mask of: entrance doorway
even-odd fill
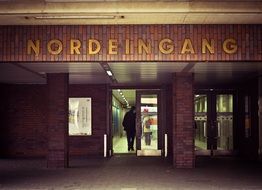
[[[162,135],[161,134],[160,119],[159,115],[160,115],[159,109],[160,101],[159,103],[160,97],[159,92],[157,91],[138,91],[137,94],[137,101],[136,99],[137,105],[137,131],[136,135],[137,143],[137,155],[140,156],[161,156],[161,148],[160,144]]]
[[[233,146],[233,97],[234,97],[232,93],[217,93],[210,91],[209,93],[197,94],[196,93],[194,101],[195,107],[195,145],[196,155],[232,155],[234,147]]]
[[[112,138],[112,149],[113,154],[131,154],[139,156],[161,156],[162,152],[162,139],[162,132],[160,104],[160,90],[146,90],[124,89],[113,89],[112,92],[112,126],[111,130]],[[132,151],[128,150],[126,134],[122,125],[122,123],[125,113],[130,110],[131,106],[136,106],[136,136],[134,144],[134,150]]]
[[[127,139],[126,134],[122,125],[123,120],[124,116],[126,113],[131,107],[132,106],[136,106],[136,90],[134,89],[114,89],[116,90],[112,90],[112,126],[111,131],[112,137],[113,153],[122,154],[134,154],[136,153],[136,149],[133,151],[128,151]],[[136,143],[136,139],[135,142],[133,143]],[[135,145],[134,148],[136,147]]]

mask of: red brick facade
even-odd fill
[[[136,25],[119,25],[117,26],[0,26],[0,63],[11,62],[58,62],[54,64],[62,62],[123,61],[168,61],[172,62],[181,61],[262,61],[262,44],[261,25]],[[68,74],[48,74],[51,81],[48,85],[3,85],[0,90],[5,89],[1,96],[6,100],[0,110],[3,124],[0,129],[0,154],[8,156],[48,156],[48,166],[63,167],[67,165],[67,151],[72,155],[103,155],[103,134],[109,134],[107,126],[109,121],[107,104],[109,99],[107,85],[68,85]],[[194,166],[193,94],[193,78],[192,74],[176,73],[171,89],[167,89],[167,104],[173,104],[173,108],[166,117],[172,120],[171,128],[168,127],[169,147],[168,153],[172,155],[174,165],[179,168],[189,168]],[[92,97],[92,136],[72,137],[67,138],[68,111],[68,97]],[[236,40],[237,50],[233,53],[226,52],[223,43],[228,39]],[[207,51],[203,54],[203,39],[214,42],[214,52]],[[90,54],[90,49],[98,47],[89,45],[90,40],[96,40],[101,46],[100,52]],[[36,49],[27,46],[30,39],[34,46],[39,39],[39,55],[36,55]],[[171,42],[160,45],[162,39],[167,39]],[[59,50],[59,46],[62,51],[54,55],[50,52]],[[162,53],[168,50],[168,46],[174,49],[168,53]],[[52,45],[48,46],[51,40],[58,40]],[[184,46],[188,39],[193,47],[188,44]],[[76,49],[76,43],[82,44]],[[186,53],[182,51],[183,48],[187,49]],[[141,39],[143,43],[139,45]]]
[[[106,109],[106,89],[107,91],[106,85],[70,85],[69,90],[69,97],[90,97],[92,100],[92,136],[81,136],[83,137],[75,136],[69,136],[69,145],[70,155],[74,156],[103,155],[103,136],[106,132]]]
[[[142,25],[132,25],[102,26],[97,25],[93,26],[0,26],[0,61],[79,61],[207,61],[225,61],[232,60],[236,61],[240,60],[259,61],[262,59],[262,46],[261,25]],[[57,55],[48,54],[47,45],[49,41],[55,39],[61,41],[62,52]],[[229,54],[223,51],[223,42],[230,38],[235,39],[238,46],[237,52]],[[163,39],[171,39],[174,50],[168,54],[164,54],[159,51],[159,42]],[[88,39],[97,39],[101,45],[101,50],[96,54],[92,55],[88,54]],[[34,41],[39,40],[40,48],[38,57],[32,51],[30,55],[27,54],[27,43],[28,39]],[[208,50],[207,53],[202,53],[201,49],[202,39],[206,39],[209,41],[214,40],[214,52],[212,55]],[[80,40],[82,46],[79,48],[80,54],[70,54],[70,39]],[[195,53],[180,53],[185,39],[190,39]],[[151,52],[147,53],[144,51],[140,54],[138,53],[139,49],[138,44],[139,39],[151,44]],[[117,51],[110,54],[108,46],[111,42],[112,51]],[[109,38],[116,41],[109,42]],[[56,50],[57,46],[50,49]],[[162,47],[166,48],[167,43]],[[130,50],[126,50],[128,46]]]
[[[0,85],[1,91],[0,97],[2,101],[1,105],[0,116],[1,120],[0,131],[0,157],[44,157],[47,153],[47,105],[47,86],[43,85]]]
[[[173,107],[174,111],[173,120],[173,163],[175,167],[180,168],[190,168],[194,167],[195,160],[194,151],[194,127],[193,118],[194,114],[193,110],[194,106],[193,101],[194,96],[193,87],[193,75],[190,73],[177,73],[174,78],[173,89]]]
[[[48,122],[47,124],[48,114],[48,90],[47,85],[1,85],[1,98],[3,101],[0,108],[0,116],[2,123],[0,127],[0,157],[46,157],[48,150],[48,134],[47,130]],[[69,85],[69,97],[92,97],[92,136],[85,136],[81,137],[77,136],[69,136],[69,147],[70,155],[74,156],[103,155],[103,135],[106,130],[106,85]]]
[[[245,158],[246,159],[254,160],[258,158],[259,140],[259,126],[258,128],[259,123],[258,122],[259,118],[258,111],[259,109],[258,104],[259,100],[258,95],[258,89],[259,84],[258,83],[258,79],[256,78],[257,79],[247,80],[239,86],[238,87],[237,99],[238,99],[237,109],[237,113],[235,115],[236,121],[237,122],[236,136],[234,144],[239,151],[239,155]],[[249,97],[249,101],[248,105],[250,110],[254,110],[255,111],[251,111],[249,116],[250,122],[250,132],[247,133],[246,128],[246,110],[245,106],[247,106],[247,103],[245,101],[245,97]]]
[[[47,165],[49,167],[68,167],[68,110],[69,78],[69,74],[47,74],[48,98],[48,122],[47,126],[48,142]]]

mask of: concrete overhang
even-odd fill
[[[65,25],[116,24],[262,24],[262,1],[257,1],[186,1],[115,1],[63,1],[57,0],[35,1],[7,1],[0,0],[0,25]]]

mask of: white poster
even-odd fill
[[[92,134],[91,123],[91,98],[69,98],[69,135],[90,135]]]

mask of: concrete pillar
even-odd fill
[[[68,74],[47,74],[48,96],[48,144],[47,167],[49,168],[64,168],[68,167],[68,92],[69,78]]]
[[[193,99],[194,95],[193,88],[193,73],[177,73],[174,75],[173,88],[173,111],[174,109],[173,116],[173,163],[174,167],[179,168],[192,168],[195,166],[194,143],[194,129],[193,114],[194,104]]]
[[[259,153],[259,158],[262,159],[262,76],[260,76],[258,80],[259,80],[258,83],[259,87],[258,85],[258,111],[259,129],[259,151],[258,149]]]

